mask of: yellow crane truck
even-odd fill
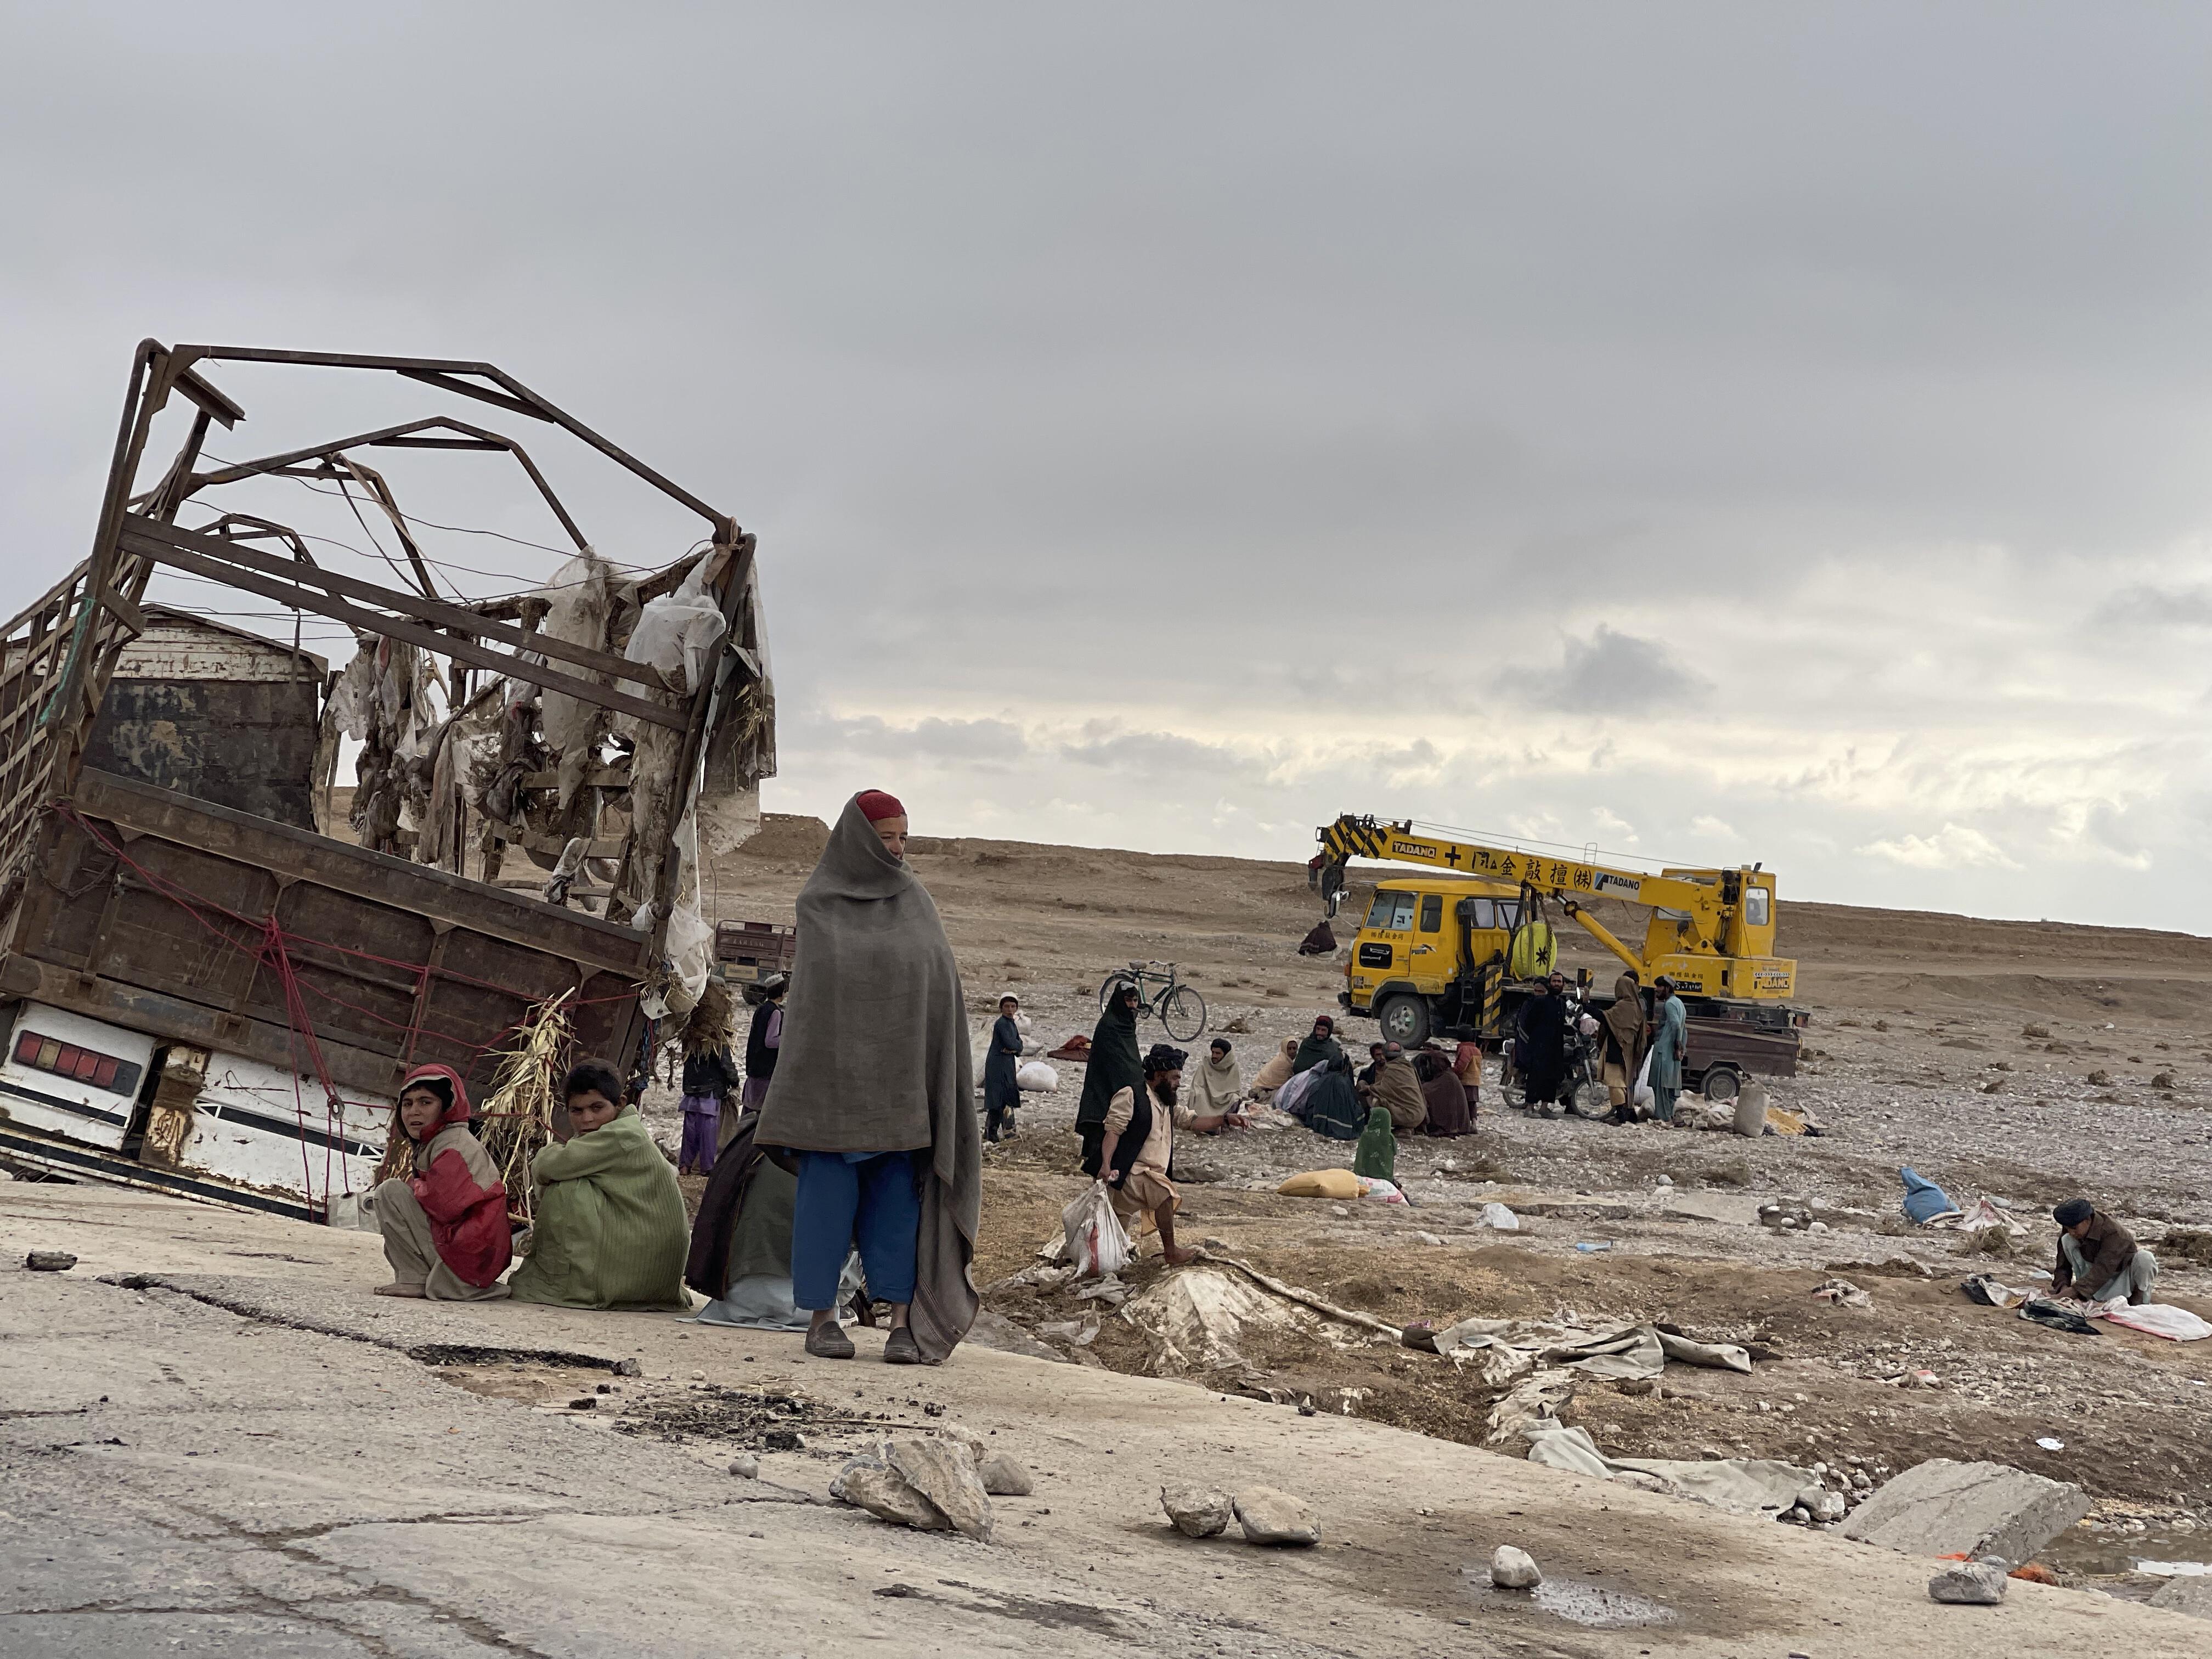
[[[1634,872],[1582,859],[1453,840],[1415,825],[1346,814],[1316,832],[1322,851],[1310,865],[1310,880],[1334,916],[1345,887],[1345,866],[1354,858],[1423,866],[1434,872],[1382,875],[1352,945],[1339,1001],[1348,1012],[1376,1018],[1385,1037],[1413,1046],[1437,1035],[1497,1042],[1510,1034],[1519,1006],[1553,970],[1558,951],[1546,911],[1553,904],[1637,974],[1647,992],[1662,974],[1672,977],[1690,1019],[1685,1084],[1717,1099],[1731,1097],[1745,1073],[1793,1074],[1805,1016],[1786,1006],[1795,991],[1796,962],[1772,955],[1778,921],[1775,874],[1759,866]],[[1601,896],[1650,908],[1642,951],[1632,948],[1590,912],[1587,901]]]

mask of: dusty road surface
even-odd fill
[[[2080,1590],[2019,1583],[1999,1609],[1931,1607],[1926,1562],[1536,1467],[1332,1412],[1308,1416],[1226,1393],[970,1347],[942,1369],[904,1370],[805,1359],[793,1338],[685,1326],[669,1316],[581,1315],[518,1304],[397,1304],[368,1293],[383,1273],[377,1240],[130,1194],[15,1182],[0,1188],[4,1559],[0,1650],[32,1655],[553,1656],[919,1652],[1597,1656],[1891,1656],[1905,1641],[1923,1659],[2111,1650],[2176,1658],[2203,1652],[2203,1623]],[[995,1500],[992,1543],[906,1530],[821,1500],[842,1457],[890,1431],[949,1424],[981,1434],[1034,1471],[1033,1497]],[[1322,1520],[1322,1545],[1296,1552],[1180,1537],[1161,1519],[1163,1481],[1274,1485],[1310,1498]],[[1555,1582],[1560,1613],[1469,1578],[1502,1541],[1528,1548]],[[15,1265],[33,1247],[76,1252],[72,1272],[33,1274]],[[739,1451],[759,1455],[757,1480],[724,1472]]]

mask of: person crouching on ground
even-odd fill
[[[805,1349],[817,1358],[851,1359],[856,1348],[836,1321],[840,1274],[857,1241],[871,1300],[890,1303],[892,1324],[882,1355],[887,1364],[940,1363],[966,1334],[981,1305],[969,1272],[980,1219],[981,1139],[975,1104],[972,1042],[956,962],[933,901],[904,860],[909,820],[896,798],[872,789],[848,800],[797,902],[796,963],[776,1082],[761,1114],[757,1144],[790,1153],[796,1175],[791,1263],[795,1303],[811,1315]]]
[[[1115,1210],[1126,1224],[1149,1214],[1159,1232],[1164,1258],[1174,1266],[1194,1261],[1196,1252],[1176,1246],[1172,1225],[1180,1195],[1169,1176],[1176,1130],[1182,1127],[1209,1133],[1224,1127],[1223,1115],[1201,1117],[1177,1100],[1185,1053],[1164,1044],[1155,1045],[1144,1058],[1142,1090],[1124,1087],[1109,1102],[1102,1146],[1101,1178],[1107,1182]]]
[[[578,1309],[689,1309],[682,1282],[689,1243],[688,1216],[674,1170],[653,1139],[635,1107],[623,1103],[623,1087],[613,1066],[588,1059],[569,1070],[562,1088],[573,1134],[566,1143],[547,1146],[532,1160],[535,1215],[529,1254],[510,1280],[514,1299]]]
[[[1212,1039],[1206,1060],[1195,1072],[1191,1093],[1192,1109],[1200,1118],[1218,1118],[1224,1127],[1245,1127],[1249,1121],[1241,1111],[1243,1088],[1240,1073],[1233,1056],[1233,1047],[1224,1037]]]
[[[1358,1097],[1364,1106],[1385,1108],[1394,1133],[1401,1135],[1421,1128],[1427,1119],[1427,1108],[1419,1076],[1401,1044],[1394,1041],[1380,1045],[1382,1051],[1372,1067],[1373,1079],[1358,1086]]]
[[[399,1122],[411,1145],[409,1176],[380,1182],[371,1201],[395,1280],[377,1289],[377,1294],[453,1301],[488,1300],[508,1296],[509,1287],[498,1281],[512,1260],[506,1191],[491,1159],[469,1126],[471,1109],[463,1080],[451,1067],[434,1064],[415,1068],[402,1085],[398,1109]]]
[[[2053,1295],[2078,1297],[2093,1302],[2109,1302],[2123,1297],[2132,1305],[2148,1304],[2159,1267],[2154,1255],[2118,1223],[2095,1209],[2087,1199],[2077,1196],[2057,1206],[2052,1213],[2062,1230],[2052,1274]]]

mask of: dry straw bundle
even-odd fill
[[[514,1045],[501,1053],[491,1093],[480,1107],[479,1135],[507,1189],[510,1211],[526,1221],[533,1218],[531,1162],[552,1138],[552,1113],[560,1102],[559,1089],[573,1042],[573,1023],[565,1006],[574,993],[568,991],[534,1008],[520,1028]]]

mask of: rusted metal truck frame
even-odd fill
[[[489,833],[482,881],[88,767],[86,745],[120,650],[144,625],[141,605],[156,568],[177,570],[448,659],[458,690],[471,670],[562,694],[667,731],[679,739],[674,824],[703,773],[708,793],[750,786],[773,770],[773,698],[766,672],[750,534],[490,363],[158,343],[138,347],[90,556],[0,633],[0,1011],[11,1047],[0,1056],[0,1158],[19,1170],[125,1182],[316,1219],[333,1219],[383,1153],[389,1106],[404,1072],[426,1061],[453,1065],[480,1097],[489,1089],[501,1044],[536,1007],[567,992],[579,1050],[638,1067],[650,1029],[640,994],[661,964],[680,862],[672,844],[593,847],[626,875],[649,871],[650,927],[629,927],[605,887],[601,915],[500,882]],[[712,672],[681,697],[653,666],[536,631],[544,604],[443,599],[388,488],[354,451],[428,448],[510,456],[580,550],[585,535],[521,446],[488,428],[437,415],[236,465],[202,465],[210,428],[239,422],[245,411],[207,377],[226,362],[345,370],[407,380],[561,428],[705,521],[699,548],[623,592],[634,609],[704,565],[727,630]],[[389,512],[419,592],[319,568],[290,526],[238,513],[181,529],[179,510],[220,485],[261,477],[343,477]],[[155,416],[177,399],[191,406],[189,432],[152,487],[137,489]]]

